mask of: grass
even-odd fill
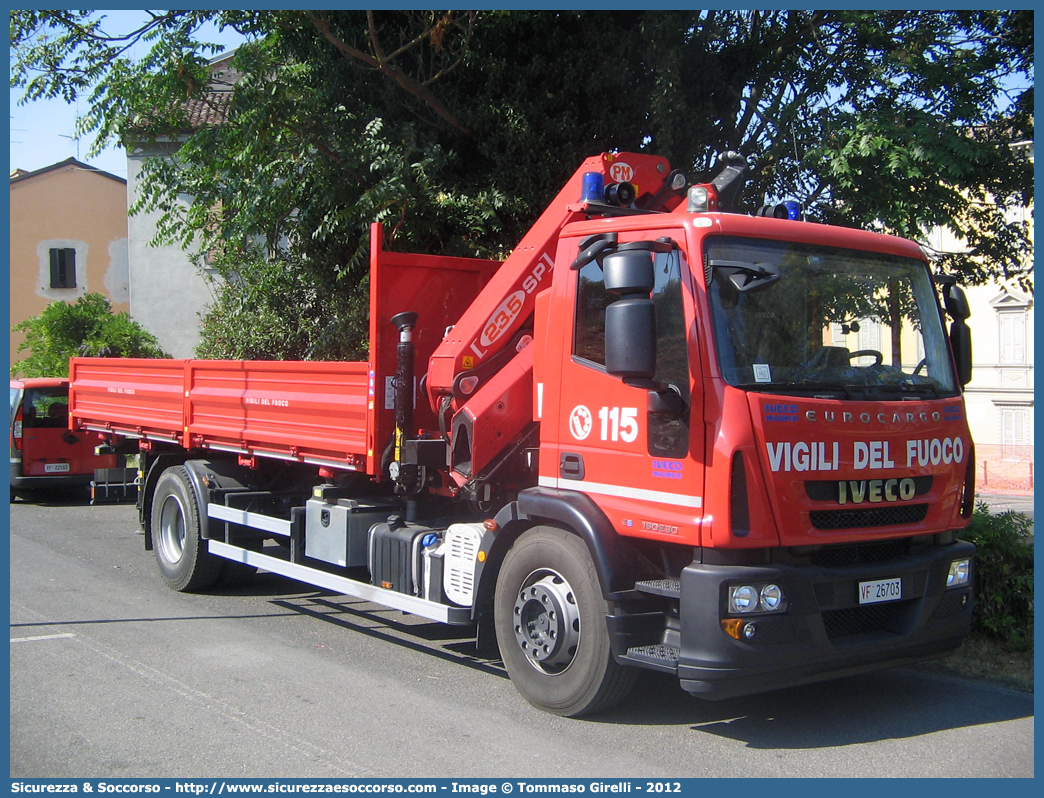
[[[919,666],[926,668],[995,683],[1024,692],[1034,693],[1033,651],[1009,652],[1003,644],[980,633],[973,633],[955,653],[943,659],[930,661]]]

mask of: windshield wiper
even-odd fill
[[[938,389],[934,384],[929,382],[915,384],[906,381],[893,384],[871,384],[863,387],[867,392],[880,393],[894,392],[906,395],[913,394],[927,394],[934,398],[939,398],[941,395]]]
[[[812,380],[802,380],[787,382],[760,382],[735,384],[733,387],[745,390],[773,390],[809,393],[815,393],[821,391],[842,393],[846,398],[853,398],[853,391],[859,391],[864,386],[847,385],[836,383],[828,383]]]
[[[718,259],[709,259],[708,264],[711,268],[718,269],[740,293],[756,292],[768,287],[779,280],[781,276],[779,267],[770,262],[753,262]]]

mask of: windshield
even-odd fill
[[[915,259],[793,243],[720,236],[707,239],[704,252],[716,349],[722,375],[729,384],[749,390],[800,395],[825,395],[834,398],[900,398],[911,395],[926,397],[956,394],[957,390],[945,334],[925,264]]]

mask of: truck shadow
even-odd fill
[[[618,707],[583,720],[587,722],[643,726],[689,726],[692,731],[736,740],[756,749],[815,749],[914,737],[945,730],[1034,717],[1033,696],[982,682],[936,673],[910,666],[724,701],[709,701],[684,694],[674,676],[651,672],[642,673],[631,695]],[[270,603],[279,608],[505,680],[508,676],[496,651],[478,650],[470,628],[445,625],[333,592],[317,590],[274,574],[260,573],[254,585],[237,592],[269,596]]]
[[[20,491],[12,503],[32,504],[43,507],[58,507],[81,506],[86,507],[90,506],[90,491],[88,487],[77,486],[73,487],[27,490]],[[133,504],[133,500],[119,503]]]
[[[921,736],[939,731],[1034,717],[1033,696],[986,683],[923,671],[911,666],[723,701],[712,701],[684,695],[673,677],[654,673],[644,674],[623,706],[592,719],[600,722],[641,725],[690,725],[692,730],[739,741],[758,749],[796,749],[823,748]]]
[[[497,653],[489,657],[477,648],[471,628],[452,626],[415,617],[402,612],[334,593],[322,592],[290,600],[281,598],[272,600],[273,605],[361,634],[419,652],[499,678],[508,678]]]

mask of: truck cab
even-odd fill
[[[876,234],[796,221],[714,213],[676,213],[586,220],[563,228],[552,287],[537,300],[534,382],[540,430],[539,487],[560,496],[582,492],[603,514],[614,535],[662,544],[655,549],[692,560],[664,568],[675,577],[646,588],[675,600],[658,638],[640,646],[632,635],[623,658],[665,667],[691,692],[720,697],[813,679],[818,671],[855,672],[885,660],[915,657],[955,647],[969,619],[971,546],[955,543],[954,530],[966,525],[973,503],[974,450],[963,409],[960,383],[926,259],[913,242]],[[963,312],[953,309],[958,332]]]

